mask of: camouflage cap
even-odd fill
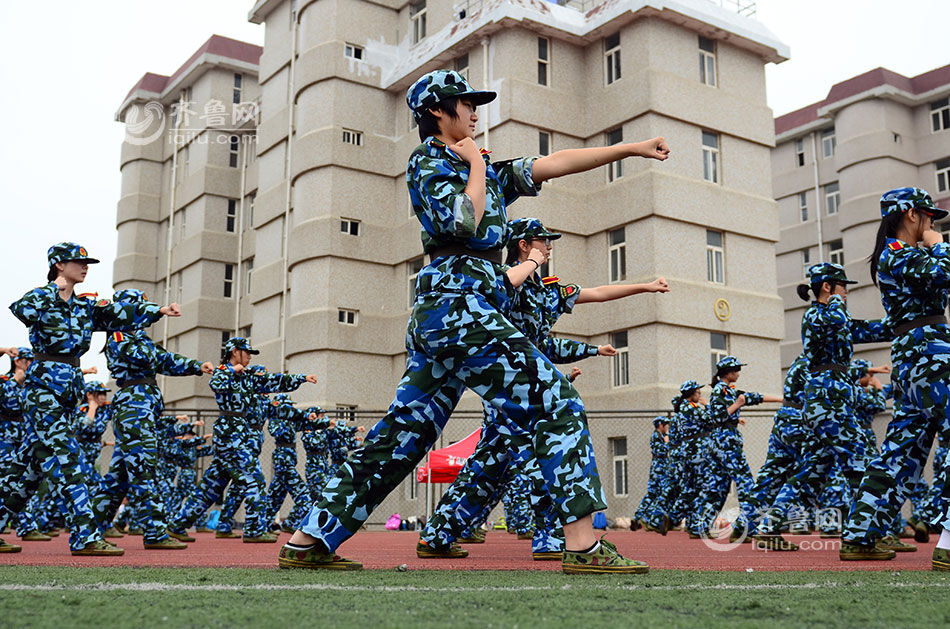
[[[668,417],[664,416],[656,416],[653,421],[654,427],[658,427],[659,425],[664,423],[668,424],[670,423],[670,419]]]
[[[809,267],[807,273],[811,284],[826,282],[832,282],[842,284],[856,284],[857,282],[848,279],[844,270],[840,265],[831,263],[819,263]]]
[[[107,394],[110,390],[105,385],[105,384],[99,381],[88,381],[85,383],[84,392],[85,394],[98,393]]]
[[[491,91],[480,91],[473,89],[466,79],[459,72],[444,70],[437,70],[423,75],[407,90],[406,101],[415,118],[419,120],[425,110],[432,107],[439,102],[448,98],[464,96],[470,99],[475,106],[486,104],[495,99],[497,94]]]
[[[237,349],[247,351],[251,354],[259,354],[260,352],[252,348],[248,340],[242,337],[232,337],[225,342],[223,348],[225,352],[230,352]]]
[[[738,369],[747,364],[741,362],[735,356],[727,355],[718,361],[716,365],[717,370],[732,369]]]
[[[542,223],[540,219],[534,218],[520,218],[509,221],[509,245],[516,243],[522,239],[527,240],[538,238],[542,238],[559,239],[563,234],[549,231]]]
[[[16,357],[18,359],[33,360],[35,357],[33,350],[29,347],[17,347],[18,353]]]
[[[694,380],[686,380],[680,387],[681,393],[686,393],[702,388],[703,385]]]
[[[113,302],[124,302],[129,303],[144,302],[148,301],[145,292],[137,289],[122,289],[113,293]]]
[[[75,243],[69,242],[61,242],[50,247],[47,254],[48,260],[48,264],[51,268],[55,263],[71,261],[84,262],[91,264],[100,263],[98,259],[89,257],[87,250],[83,247]]]
[[[931,196],[923,189],[912,187],[904,187],[891,190],[882,195],[880,202],[882,218],[897,213],[903,213],[911,209],[917,209],[932,215],[936,221],[947,217],[948,211],[941,209],[935,205]]]

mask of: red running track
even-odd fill
[[[929,544],[920,545],[917,552],[899,553],[895,559],[888,561],[841,562],[838,558],[838,540],[827,540],[814,536],[788,538],[805,545],[801,551],[779,553],[754,550],[751,544],[737,545],[727,552],[710,549],[705,540],[691,539],[683,532],[671,532],[666,536],[642,531],[608,531],[607,536],[625,556],[647,562],[654,569],[715,570],[742,571],[750,568],[756,571],[820,570],[854,571],[873,570],[929,570],[936,535]],[[127,551],[123,557],[75,557],[69,554],[64,534],[48,542],[19,542],[15,535],[3,536],[7,542],[22,545],[23,552],[15,554],[0,554],[0,565],[58,566],[195,567],[276,568],[279,545],[289,539],[289,534],[281,534],[278,544],[245,544],[239,539],[216,539],[212,533],[195,533],[197,540],[186,550],[143,550],[141,537],[129,536],[115,541]],[[465,559],[418,559],[415,554],[416,532],[362,531],[346,542],[338,552],[345,557],[360,561],[369,569],[392,569],[402,564],[413,570],[558,570],[561,563],[554,561],[532,561],[529,543],[504,532],[488,532],[486,544],[465,545],[471,556]]]

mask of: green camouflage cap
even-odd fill
[[[520,218],[509,221],[509,244],[513,244],[523,239],[526,240],[548,238],[553,240],[558,239],[563,235],[559,233],[552,232],[545,228],[540,219],[534,218]]]
[[[856,284],[857,282],[848,279],[844,270],[840,265],[831,263],[819,263],[809,267],[808,272],[808,276],[811,284],[826,282],[832,282],[842,284]]]
[[[718,370],[729,369],[738,369],[747,364],[741,362],[735,356],[727,355],[718,361],[716,365]]]
[[[99,263],[99,260],[89,256],[85,248],[75,243],[69,242],[62,242],[51,246],[48,250],[48,265],[51,267],[57,263],[70,261],[85,262],[89,264]]]
[[[33,350],[29,347],[24,347],[22,346],[17,348],[18,352],[16,359],[32,360],[35,358]]]
[[[497,97],[496,92],[475,90],[462,75],[455,71],[437,70],[424,75],[413,84],[407,91],[406,98],[408,106],[413,112],[414,117],[419,120],[425,110],[432,107],[439,102],[448,98],[464,96],[472,101],[475,106],[486,104]]]
[[[84,392],[86,394],[97,393],[107,394],[110,390],[105,385],[105,384],[99,381],[89,381],[85,383]]]
[[[679,389],[681,393],[687,393],[701,388],[703,386],[695,380],[687,380],[681,385]]]
[[[903,213],[911,209],[917,209],[932,215],[935,220],[940,220],[948,216],[948,211],[941,209],[935,205],[931,196],[923,189],[911,187],[904,187],[891,190],[882,195],[880,202],[882,218],[895,213]]]

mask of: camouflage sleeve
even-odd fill
[[[894,395],[894,386],[891,382],[890,384],[884,385],[881,392],[885,400],[889,399],[893,399]]]
[[[581,290],[579,286],[575,284],[562,285],[561,283],[550,287],[556,293],[558,314],[567,314],[571,313],[576,302],[580,294]]]
[[[746,401],[745,406],[749,406],[756,405],[763,403],[763,395],[757,392],[753,392],[743,391]]]
[[[651,433],[650,443],[651,455],[655,457],[662,454],[662,446],[665,444],[660,433],[655,430]]]
[[[187,434],[192,428],[191,424],[187,423],[176,423],[171,427],[169,431],[172,436],[183,436]]]
[[[148,302],[138,302],[134,303],[122,302],[110,302],[106,300],[98,300],[92,307],[92,319],[95,331],[127,331],[144,328],[159,320],[162,316],[160,312],[161,306]]]
[[[448,160],[432,157],[415,152],[411,157],[407,170],[407,180],[413,204],[422,210],[419,217],[424,229],[439,240],[445,240],[437,236],[452,236],[460,240],[471,239],[476,233],[475,210],[472,200],[464,191],[467,185],[467,176],[463,177]]]
[[[214,391],[218,393],[226,393],[232,389],[232,372],[226,365],[220,365],[215,371],[209,382],[209,387]]]
[[[875,415],[884,412],[886,409],[886,399],[883,390],[879,390],[873,387],[871,387],[866,393],[865,411],[870,415]]]
[[[848,325],[851,320],[850,315],[847,310],[846,304],[840,295],[832,295],[827,304],[827,308],[815,310],[817,323],[833,326],[841,326]]]
[[[211,456],[213,453],[213,446],[210,444],[204,444],[196,447],[196,455],[199,457]]]
[[[731,404],[723,395],[719,394],[714,390],[709,399],[708,410],[708,419],[711,425],[718,424],[724,422],[728,419],[728,408]]]
[[[46,286],[35,288],[10,305],[10,309],[15,316],[25,325],[30,326],[39,321],[40,313],[50,308],[58,297],[57,289],[55,284],[51,283]]]
[[[292,424],[295,431],[302,431],[306,429],[315,427],[319,429],[324,429],[329,427],[329,419],[325,417],[314,421],[308,420],[312,409],[301,409],[290,405],[286,405],[286,417]]]
[[[851,320],[850,327],[853,343],[890,342],[893,338],[893,334],[889,325],[886,324],[884,320]]]
[[[543,354],[555,364],[562,364],[574,362],[589,357],[598,355],[598,347],[594,345],[568,339],[558,338],[548,336],[542,343],[540,348]]]
[[[106,347],[107,353],[107,358],[111,361],[119,361],[124,365],[143,371],[151,368],[151,354],[150,349],[147,343],[143,342],[143,339],[128,337],[118,341],[115,337],[120,335],[107,335],[108,342]]]
[[[301,386],[306,380],[306,374],[263,373],[255,376],[256,387],[257,393],[291,392],[295,390]]]
[[[538,196],[542,184],[536,184],[532,178],[533,164],[537,157],[523,157],[516,159],[497,162],[491,165],[500,180],[506,204],[510,204],[522,196]]]
[[[893,276],[908,285],[923,288],[945,288],[950,287],[950,245],[943,243],[937,243],[931,247],[925,248],[907,247],[901,250],[900,255],[893,255],[888,257],[889,262],[887,271]]]
[[[166,350],[160,346],[155,345],[154,366],[156,372],[172,376],[200,375],[202,363],[197,360],[186,357]]]

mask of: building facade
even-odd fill
[[[785,335],[781,349],[782,369],[786,369],[801,350],[800,324],[807,304],[796,296],[795,286],[804,282],[804,272],[810,264],[826,260],[844,265],[849,278],[859,281],[849,291],[848,307],[855,318],[878,318],[884,315],[878,290],[871,282],[868,262],[880,219],[879,198],[885,191],[905,185],[927,189],[940,207],[950,209],[950,65],[911,78],[880,68],[833,85],[826,99],[775,119],[776,146],[772,155],[773,186],[781,224],[781,236],[776,252],[779,292],[785,304]],[[855,354],[878,364],[890,364],[889,344],[857,345]],[[950,235],[950,224],[937,227]]]
[[[404,100],[406,90],[422,73],[438,68],[458,69],[477,87],[495,90],[500,96],[481,111],[476,141],[499,159],[664,136],[673,149],[666,163],[627,159],[584,174],[546,183],[540,197],[520,200],[510,208],[511,217],[536,216],[560,233],[548,271],[581,286],[668,279],[673,291],[599,305],[583,305],[554,328],[558,335],[618,347],[619,357],[585,360],[577,387],[590,409],[666,408],[682,380],[707,380],[715,358],[732,352],[750,363],[742,379],[749,390],[780,391],[779,342],[784,336],[773,261],[779,226],[768,165],[773,143],[773,117],[766,103],[764,64],[786,60],[789,50],[759,22],[707,0],[568,2],[563,5],[538,1],[260,0],[248,18],[265,26],[265,45],[245,79],[249,98],[259,93],[258,119],[227,133],[256,135],[247,156],[239,149],[239,168],[230,167],[231,145],[176,154],[188,164],[189,180],[173,186],[176,155],[173,129],[151,144],[124,146],[116,287],[134,286],[161,293],[168,277],[173,298],[179,285],[186,316],[169,324],[168,345],[188,355],[210,355],[226,331],[242,330],[262,352],[260,361],[276,370],[317,373],[320,382],[294,395],[296,400],[338,409],[386,409],[405,366],[404,336],[417,272],[424,264],[417,220],[411,215],[405,181],[406,160],[420,139]],[[247,52],[209,55],[203,73],[181,70],[162,82],[148,74],[125,101],[118,118],[140,122],[151,99],[166,108],[228,91]],[[603,472],[619,457],[648,465],[648,421],[594,436]],[[202,382],[168,386],[168,400],[176,405],[207,404]],[[618,515],[631,514],[643,491],[632,484],[617,500]],[[244,230],[221,229],[230,215],[227,199],[236,199]],[[184,240],[175,240],[177,214],[169,227],[169,207],[186,211]],[[448,424],[445,438],[452,441],[478,426]],[[243,282],[227,296],[228,264]],[[480,401],[467,393],[460,408],[477,410]]]

